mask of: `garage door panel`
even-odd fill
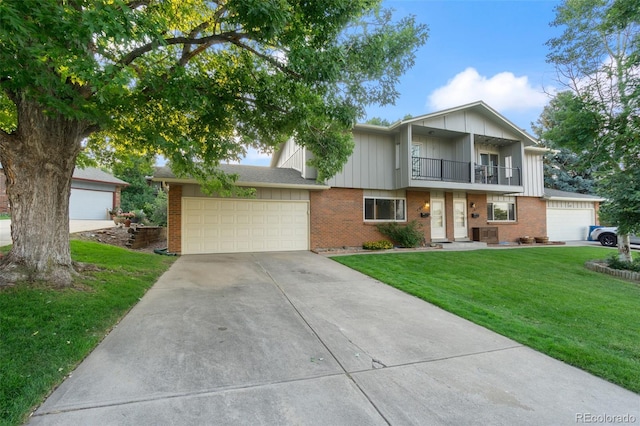
[[[308,201],[237,200],[194,198],[185,197],[183,201],[183,254],[264,251],[297,250],[308,250],[309,227],[308,222]]]
[[[594,209],[561,209],[549,208],[547,211],[547,232],[550,239],[554,241],[566,241],[587,240],[589,227],[595,223],[595,213]]]
[[[80,189],[72,187],[69,202],[69,218],[81,220],[104,220],[108,219],[107,214],[107,210],[113,209],[113,192]]]

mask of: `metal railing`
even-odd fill
[[[512,186],[522,186],[522,176],[521,169],[517,167],[515,168],[510,168],[499,166],[491,166],[475,164],[475,171],[474,182],[481,184],[488,184]]]
[[[448,182],[471,183],[472,163],[449,160],[420,157],[412,157],[412,179],[417,180],[444,181]],[[473,163],[474,179],[474,183],[482,184],[497,185],[518,186],[522,185],[522,175],[520,167],[510,168],[498,166],[490,166],[477,164]]]
[[[422,180],[432,180],[467,183],[471,182],[470,175],[470,163],[449,160],[417,157],[412,157],[412,175],[413,179]]]

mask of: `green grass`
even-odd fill
[[[605,258],[612,251],[594,247],[546,247],[542,248],[448,252],[423,252],[335,257],[334,260],[519,342],[638,393],[640,388],[640,285],[587,270],[583,266],[586,260]]]
[[[89,353],[171,264],[176,258],[128,251],[117,247],[97,243],[71,240],[72,258],[77,261],[94,264],[100,267],[102,271],[86,273],[78,280],[76,289],[56,290],[40,287],[17,286],[0,290],[0,424],[22,424],[32,409],[43,401],[44,397],[70,373]]]

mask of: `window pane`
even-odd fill
[[[490,220],[494,220],[493,211],[493,203],[488,203],[487,206],[487,220],[492,221]]]
[[[376,219],[381,220],[395,220],[395,204],[394,200],[382,199],[376,199]]]
[[[365,220],[373,220],[375,219],[374,210],[374,199],[367,198],[366,200],[365,198]]]
[[[396,204],[396,212],[395,219],[398,220],[405,220],[405,204],[404,200],[395,200]]]
[[[509,220],[509,215],[508,210],[509,208],[507,203],[494,203],[494,220],[500,221],[500,220],[504,221]]]
[[[508,204],[509,212],[509,219],[507,220],[515,221],[515,204],[511,203]]]

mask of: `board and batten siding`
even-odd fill
[[[395,153],[396,149],[394,138],[388,135],[371,133],[354,132],[355,147],[353,153],[341,171],[326,182],[332,187],[373,189],[394,189]]]
[[[520,140],[519,136],[500,125],[493,120],[480,114],[470,111],[457,111],[451,113],[416,121],[412,124],[466,133],[470,133],[513,140]]]
[[[524,191],[522,195],[536,197],[542,197],[544,194],[544,186],[543,163],[542,156],[538,153],[531,153],[525,152],[525,160],[523,168],[523,177]]]
[[[304,201],[309,201],[309,191],[301,189],[271,188],[256,188],[256,197],[251,199],[266,200]],[[182,194],[183,197],[192,197],[215,198],[215,194],[214,197],[204,194],[201,190],[199,185],[193,184],[183,185]]]
[[[295,143],[294,139],[289,139],[284,145],[281,150],[282,151],[278,160],[276,167],[283,168],[291,168],[295,170],[302,171],[304,164],[304,151],[303,147]]]

